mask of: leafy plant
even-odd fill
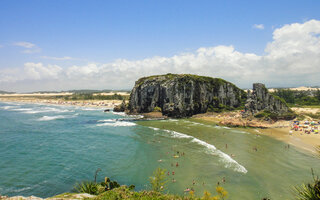
[[[161,112],[162,110],[160,107],[156,106],[155,108],[154,106],[154,111],[157,112]]]
[[[166,171],[165,169],[158,168],[153,172],[153,176],[151,178],[150,176],[150,181],[152,188],[153,191],[157,192],[161,192],[165,190],[167,182],[166,177]]]
[[[87,193],[95,195],[98,194],[98,186],[100,185],[94,182],[88,181],[82,181],[84,182],[77,183],[74,188],[78,193]]]
[[[320,200],[320,181],[319,177],[314,175],[313,171],[312,169],[313,183],[303,184],[299,187],[295,187],[295,190],[297,194],[297,199],[300,200]]]

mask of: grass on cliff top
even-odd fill
[[[158,78],[161,79],[167,80],[171,80],[175,78],[188,78],[190,79],[199,81],[204,82],[208,82],[215,81],[221,83],[229,83],[235,86],[235,85],[223,79],[219,78],[215,78],[206,76],[202,76],[191,74],[175,74],[167,73],[169,74],[160,75],[156,75],[145,77],[140,78],[136,83],[136,85],[140,85],[146,81],[149,80],[153,80]]]
[[[125,186],[121,186],[121,187],[108,191],[105,192],[92,199],[97,200],[101,200],[120,199],[141,200],[198,200],[202,199],[215,200],[220,200],[227,199],[227,197],[228,193],[222,188],[223,187],[217,186],[216,190],[217,194],[213,196],[210,192],[206,191],[204,192],[203,197],[195,197],[193,191],[186,193],[186,196],[175,195],[171,194],[163,194],[159,192],[151,191],[141,191],[137,192],[137,191],[130,190]]]

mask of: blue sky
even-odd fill
[[[232,46],[235,50],[244,53],[250,53],[260,56],[267,55],[265,51],[267,44],[273,42],[273,34],[275,30],[289,24],[298,23],[302,24],[311,20],[320,20],[320,1],[316,0],[266,1],[217,1],[164,0],[158,1],[148,0],[144,1],[122,0],[113,1],[81,0],[27,0],[0,0],[0,68],[5,74],[14,70],[22,73],[27,63],[40,64],[45,67],[56,65],[63,70],[76,66],[86,66],[94,63],[100,65],[109,64],[113,67],[118,59],[123,59],[127,61],[139,61],[157,56],[169,58],[178,55],[196,52],[200,47]],[[22,91],[26,90],[49,89],[72,89],[78,87],[69,83],[55,88],[48,77],[42,77],[14,80],[9,81],[0,76],[4,80],[1,89]],[[265,80],[270,85],[291,86],[295,84],[291,82],[281,85],[277,81]],[[234,81],[243,87],[250,86],[249,82]],[[130,88],[133,84],[134,80],[127,84],[119,85],[119,87]],[[59,75],[58,79],[72,81],[70,77]],[[42,87],[35,87],[36,83],[43,83],[47,81]],[[179,71],[172,66],[168,71]],[[116,87],[106,84],[102,88]],[[182,69],[181,73],[190,72],[190,70]],[[315,82],[307,82],[302,84],[315,84]],[[88,85],[91,89],[97,87]]]

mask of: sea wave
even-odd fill
[[[128,115],[124,112],[117,112],[111,111],[112,114],[117,115],[123,116],[127,116]]]
[[[29,108],[15,108],[17,109],[13,109],[11,110],[18,111],[31,111],[33,109]]]
[[[128,126],[135,126],[136,124],[132,122],[122,121],[115,121],[112,123],[111,124],[109,120],[108,122],[104,123],[97,124],[96,126],[111,126],[115,127]]]
[[[225,167],[233,169],[235,171],[242,173],[247,173],[247,169],[229,156],[229,155],[216,148],[215,146],[204,141],[189,135],[183,133],[175,132],[177,131],[165,130],[166,129],[162,130],[170,134],[172,136],[170,137],[176,138],[191,139],[191,142],[195,143],[202,146],[206,148],[206,153],[217,156],[220,158],[219,161],[223,162]]]
[[[17,108],[17,106],[1,106],[0,109],[9,110]]]
[[[59,109],[50,107],[43,107],[45,108],[37,109],[32,109],[24,112],[22,113],[29,114],[45,113],[49,112],[62,113],[70,112],[74,112],[74,110],[63,109]]]
[[[38,121],[49,121],[58,119],[62,119],[67,118],[67,116],[59,115],[55,116],[44,116],[38,119]]]

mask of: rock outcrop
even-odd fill
[[[162,75],[140,78],[136,83],[130,95],[130,99],[128,108],[130,113],[145,113],[152,112],[157,107],[161,108],[162,114],[171,117],[176,117],[178,118],[191,116],[195,114],[207,112],[209,110],[216,111],[220,109],[232,109],[240,107],[246,98],[246,93],[233,84],[222,79],[186,74],[165,74],[167,75]]]
[[[245,106],[245,116],[252,115],[256,116],[257,117],[258,112],[259,113],[266,115],[271,115],[275,118],[279,117],[280,118],[285,117],[293,113],[287,105],[285,101],[277,96],[270,94],[264,84],[260,83],[254,83],[253,86],[253,90],[252,92],[248,91],[248,97]],[[265,113],[261,113],[262,111]]]
[[[125,112],[127,108],[125,101],[124,99],[122,102],[122,103],[114,107],[113,111],[116,112]]]

